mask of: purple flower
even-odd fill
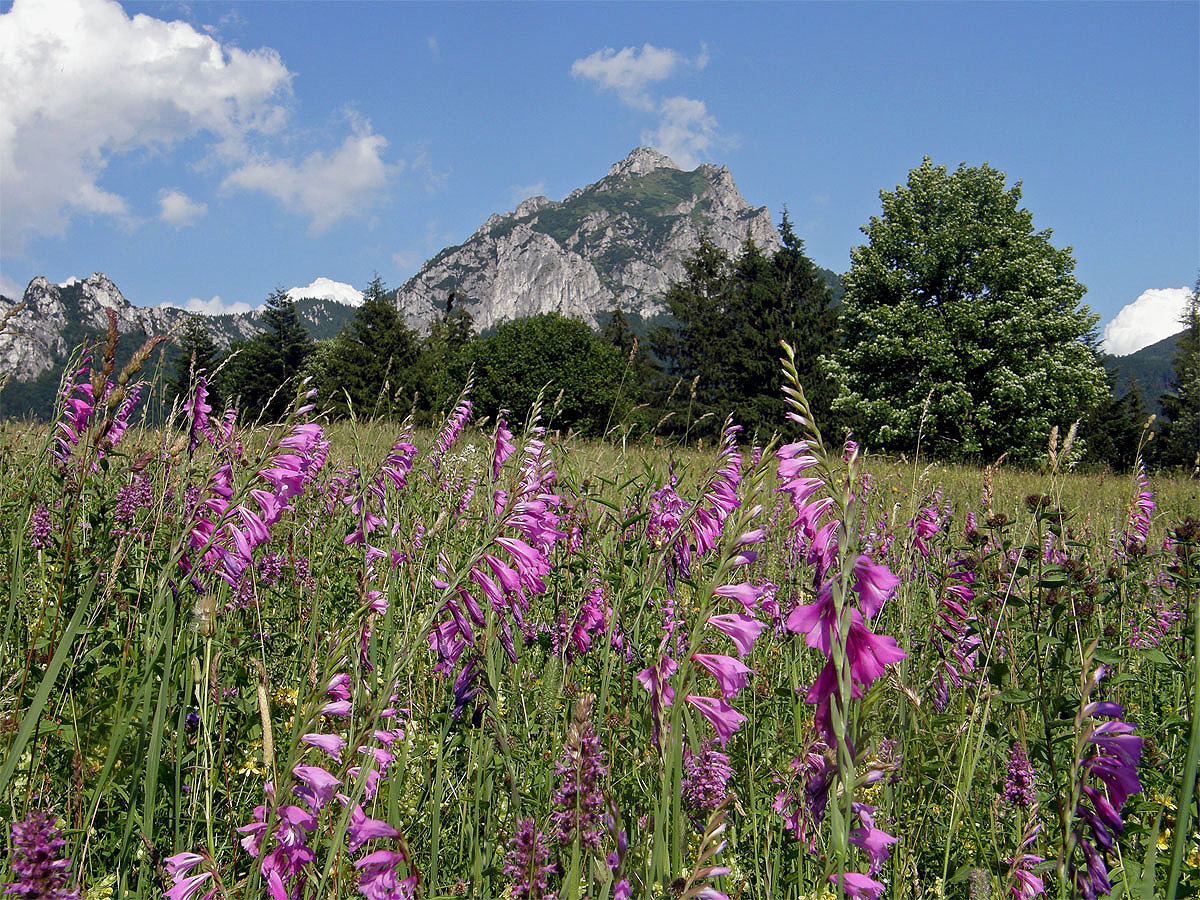
[[[517,832],[510,841],[503,872],[512,879],[510,895],[515,900],[555,900],[555,894],[549,890],[549,878],[555,871],[555,866],[547,864],[549,857],[546,836],[538,831],[533,819],[525,819],[517,822]]]
[[[41,811],[32,811],[22,822],[12,824],[11,839],[13,854],[10,867],[15,880],[5,886],[5,894],[29,900],[78,900],[79,892],[69,887],[71,861],[59,854],[66,843],[61,837],[53,816]]]
[[[690,810],[708,812],[715,810],[726,798],[728,791],[728,783],[733,774],[728,755],[716,749],[713,741],[707,741],[701,744],[698,754],[693,754],[689,746],[684,746],[684,768],[682,784],[683,804]]]
[[[1033,804],[1035,797],[1035,775],[1024,745],[1021,741],[1015,741],[1009,753],[1008,766],[1003,794],[1003,799],[1008,803],[1026,810]]]
[[[492,481],[498,480],[502,466],[515,450],[512,433],[507,426],[506,415],[507,411],[502,410],[498,416],[494,439],[494,449],[492,467]]]
[[[44,505],[39,503],[31,516],[29,528],[29,544],[32,549],[46,549],[51,546],[52,526],[50,510]]]
[[[1087,900],[1111,893],[1104,856],[1114,848],[1114,834],[1123,830],[1120,811],[1128,797],[1142,790],[1136,768],[1142,752],[1142,739],[1134,734],[1134,726],[1115,719],[1124,713],[1119,705],[1104,700],[1087,703],[1080,711],[1081,722],[1102,716],[1114,719],[1093,726],[1089,721],[1081,735],[1081,745],[1087,754],[1078,764],[1078,799],[1074,812],[1074,823],[1068,848],[1068,866],[1079,894]],[[1098,683],[1104,672],[1101,668],[1089,679],[1092,686]],[[1077,847],[1082,852],[1085,866],[1079,866],[1074,851]]]
[[[569,845],[577,839],[583,848],[599,849],[605,830],[606,799],[600,782],[608,775],[604,752],[589,719],[593,700],[589,694],[576,701],[566,747],[555,769],[562,779],[561,787],[555,792],[554,802],[557,807],[551,818],[559,845]]]

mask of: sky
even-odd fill
[[[728,166],[745,199],[778,217],[785,205],[814,262],[843,273],[869,219],[880,212],[879,191],[894,189],[925,156],[949,168],[987,163],[1022,185],[1023,204],[1056,246],[1071,246],[1110,352],[1129,352],[1178,330],[1178,315],[1200,268],[1200,3],[603,3],[191,2],[118,3],[112,0],[2,0],[0,9],[0,292],[17,297],[37,274],[58,282],[103,270],[135,305],[170,304],[213,311],[259,306],[271,291],[326,278],[362,287],[377,273],[389,287],[400,285],[443,247],[464,241],[487,217],[538,193],[555,199],[596,180],[637,145],[653,145],[687,169],[706,161]]]

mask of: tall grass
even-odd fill
[[[1115,894],[1146,897],[1194,895],[1200,888],[1195,786],[1199,706],[1200,502],[1195,481],[974,469],[868,457],[818,439],[813,423],[779,422],[781,436],[759,446],[732,428],[715,448],[586,443],[543,432],[535,409],[497,465],[495,425],[461,429],[467,395],[434,433],[370,423],[326,425],[301,396],[282,425],[224,432],[214,410],[206,428],[131,429],[113,441],[100,400],[58,460],[54,430],[9,424],[0,428],[3,624],[0,648],[0,820],[17,824],[37,810],[54,816],[70,881],[85,897],[476,896],[809,898],[831,895],[930,898],[1101,894],[1092,848]],[[1130,724],[1138,745],[1135,790],[1105,818],[1105,722]],[[875,634],[893,636],[902,655],[859,688],[852,631],[859,615]],[[818,600],[825,565],[836,600],[828,657],[796,611]],[[823,486],[794,505],[779,462],[811,451]],[[861,598],[861,555],[899,579],[877,612]],[[807,700],[829,658],[840,681],[825,711]],[[0,866],[0,877],[18,884],[25,862],[19,834]],[[824,564],[814,534],[827,523],[837,537]],[[822,496],[835,501],[806,527],[795,520]],[[80,376],[104,391],[103,359]],[[1012,760],[1027,757],[1026,792]]]

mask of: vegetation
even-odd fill
[[[863,228],[869,243],[852,250],[852,267],[846,278],[843,349],[836,361],[843,390],[835,404],[872,443],[894,451],[912,452],[921,444],[936,454],[991,461],[1003,453],[1028,460],[1038,456],[1052,425],[1067,426],[1092,410],[1105,394],[1104,371],[1088,341],[1097,318],[1080,302],[1086,289],[1074,278],[1071,251],[1053,247],[1048,230],[1034,231],[1032,214],[1020,206],[1020,183],[1007,189],[1005,174],[988,167],[961,166],[952,173],[926,159],[895,192],[881,191],[882,213]]]
[[[475,431],[467,392],[428,433],[402,423],[326,421],[327,398],[300,393],[276,425],[243,427],[207,414],[200,391],[181,429],[132,428],[123,403],[139,372],[117,373],[105,353],[69,381],[56,426],[0,427],[0,583],[5,584],[0,674],[0,821],[11,823],[0,878],[16,895],[241,900],[265,897],[811,898],[816,897],[1193,897],[1200,888],[1195,779],[1200,747],[1200,482],[1068,473],[1069,440],[1050,444],[1042,473],[890,462],[822,433],[785,354],[785,414],[758,442],[731,426],[708,451],[555,439],[542,425],[548,403]],[[581,324],[551,317],[534,323],[541,340],[585,339]]]

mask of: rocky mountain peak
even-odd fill
[[[646,147],[636,147],[627,157],[611,166],[607,174],[608,178],[620,177],[632,175],[637,176],[648,174],[659,168],[680,169],[672,159],[652,148]]]
[[[556,311],[579,317],[597,327],[615,307],[644,321],[664,312],[661,299],[672,282],[686,277],[683,264],[704,235],[733,255],[748,237],[769,253],[780,246],[768,209],[750,206],[740,194],[728,169],[707,164],[684,172],[668,156],[642,146],[609,168],[606,177],[571,192],[560,202],[536,196],[521,203],[511,214],[490,216],[464,243],[444,249],[397,291],[397,304],[411,325],[425,332],[452,290],[461,298],[478,331],[486,331],[509,319]]]

